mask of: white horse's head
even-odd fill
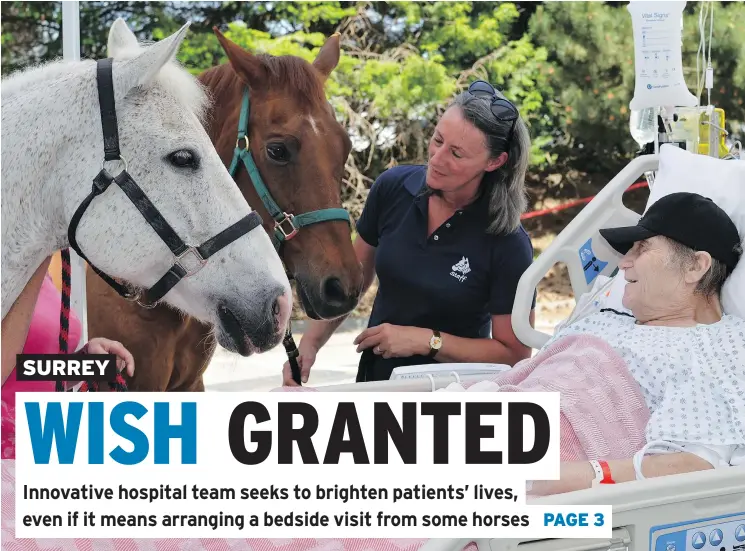
[[[171,36],[150,46],[141,46],[122,19],[118,19],[109,31],[108,54],[113,60],[113,78],[120,147],[128,172],[186,245],[198,246],[249,214],[251,210],[215,150],[202,124],[207,109],[207,97],[197,80],[175,62],[175,55],[185,35],[188,24]],[[289,320],[292,298],[288,278],[266,232],[260,227],[237,239],[210,258],[199,272],[180,281],[162,300],[198,319],[215,324],[218,341],[225,348],[245,355],[274,347],[279,343]],[[175,257],[135,206],[115,183],[106,192],[95,199],[87,209],[77,229],[77,243],[92,263],[108,275],[125,280],[143,288],[150,288],[172,267]],[[92,142],[84,149],[97,156],[86,159],[92,168],[100,167],[104,155],[101,122],[87,134]],[[79,204],[81,194],[71,195],[66,205],[68,221]],[[86,94],[93,110],[99,111],[96,88]],[[114,176],[118,171],[115,160],[110,171]]]

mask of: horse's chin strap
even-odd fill
[[[248,125],[250,110],[249,88],[245,88],[243,96],[239,122],[238,135],[233,158],[229,170],[230,174],[234,178],[241,163],[245,166],[255,190],[267,210],[274,220],[274,232],[269,234],[278,253],[282,245],[296,236],[300,228],[326,221],[342,220],[352,224],[348,211],[342,208],[327,208],[300,214],[289,214],[281,209],[274,200],[263,180],[251,153],[248,135]],[[292,371],[293,379],[297,384],[301,384],[300,370],[297,360],[299,353],[293,337],[289,323],[283,342]],[[292,276],[288,273],[288,279],[293,280]],[[245,142],[241,148],[241,141]]]
[[[254,211],[199,246],[188,246],[181,239],[128,173],[126,160],[120,154],[112,72],[113,61],[109,58],[97,61],[97,82],[105,155],[102,168],[93,181],[92,190],[82,202],[72,217],[68,231],[69,244],[79,256],[85,260],[95,272],[125,299],[136,300],[143,306],[153,307],[160,300],[182,279],[196,274],[207,262],[210,257],[234,241],[262,224],[261,216]],[[85,211],[94,199],[105,192],[115,182],[138,209],[145,219],[169,248],[174,257],[174,264],[150,289],[140,292],[133,292],[104,273],[89,261],[77,243],[76,236],[77,227]],[[123,169],[115,178],[105,168],[105,163],[119,160],[123,165]],[[142,303],[141,296],[149,304]]]

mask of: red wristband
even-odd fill
[[[591,460],[590,462],[595,472],[595,477],[592,483],[593,487],[600,484],[616,484],[612,477],[610,467],[606,460]]]

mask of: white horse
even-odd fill
[[[2,82],[2,313],[3,319],[40,264],[56,251],[69,246],[68,230],[73,214],[90,191],[105,157],[95,61],[86,60],[77,62],[56,62],[15,74]],[[120,147],[127,171],[186,245],[199,246],[252,212],[214,149],[200,121],[207,109],[207,97],[196,80],[173,60],[189,25],[154,45],[144,48],[131,39],[125,23],[119,19],[111,29],[109,43],[113,61],[113,85]],[[221,346],[244,355],[267,350],[279,344],[289,319],[292,298],[289,280],[266,232],[259,227],[240,237],[208,259],[201,270],[177,283],[162,301],[214,327]],[[77,243],[90,262],[111,277],[141,288],[151,288],[173,265],[176,258],[124,192],[114,182],[88,206],[77,229]],[[106,163],[106,167],[115,177],[122,162]]]

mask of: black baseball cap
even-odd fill
[[[725,211],[710,199],[694,193],[680,192],[664,196],[653,204],[635,226],[601,229],[600,233],[613,248],[622,254],[626,254],[633,246],[635,242],[657,236],[667,237],[697,251],[704,251],[723,263],[732,272],[739,260],[743,250],[737,227]]]

